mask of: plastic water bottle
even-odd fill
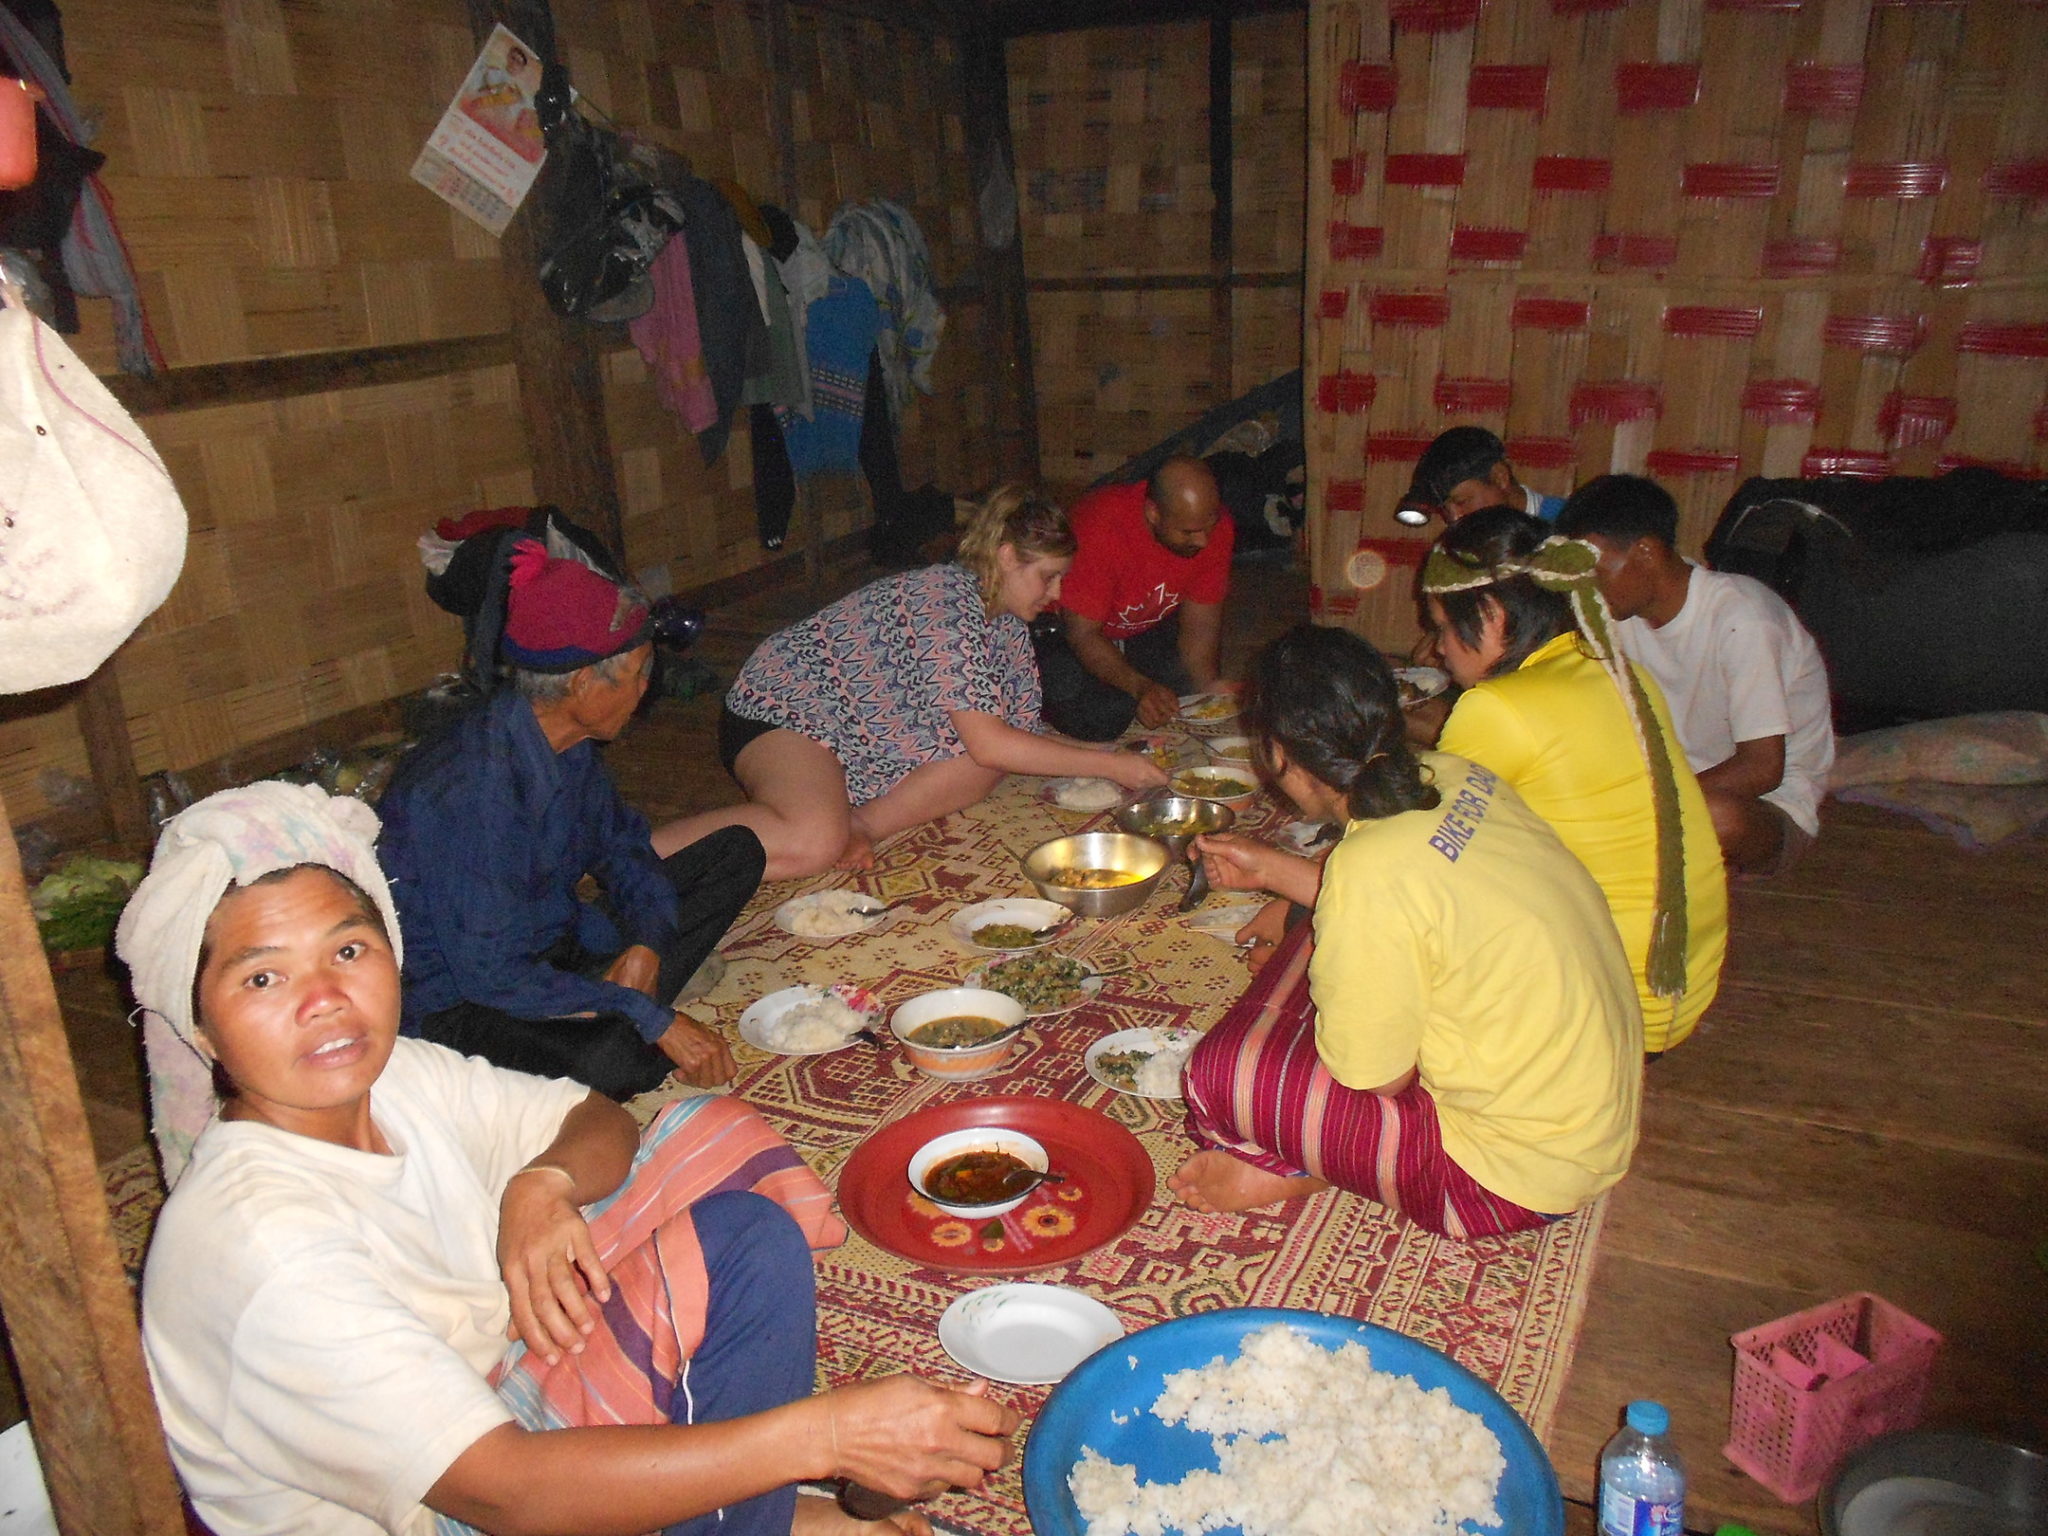
[[[1602,1536],[1682,1536],[1686,1476],[1683,1463],[1669,1439],[1669,1413],[1660,1403],[1640,1399],[1628,1405],[1625,1424],[1603,1448],[1600,1465],[1599,1529]]]

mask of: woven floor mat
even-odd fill
[[[1559,1401],[1583,1310],[1603,1208],[1598,1204],[1541,1232],[1460,1244],[1423,1233],[1370,1202],[1330,1190],[1278,1211],[1204,1217],[1170,1199],[1163,1182],[1190,1151],[1178,1106],[1116,1094],[1088,1077],[1081,1059],[1088,1042],[1125,1027],[1212,1023],[1243,989],[1247,974],[1235,950],[1174,912],[1184,876],[1173,871],[1144,907],[1125,916],[1086,924],[1060,947],[1105,970],[1128,966],[1090,1006],[1033,1024],[1023,1054],[1002,1075],[974,1084],[939,1084],[918,1076],[897,1052],[860,1045],[824,1057],[770,1057],[740,1042],[733,1028],[745,1004],[784,985],[850,982],[872,989],[888,1004],[957,980],[982,959],[949,934],[945,919],[975,900],[1031,893],[1017,860],[1040,840],[1109,822],[1057,811],[1035,798],[1036,780],[1010,781],[984,804],[890,842],[871,873],[766,887],[723,947],[730,966],[721,984],[688,1010],[729,1036],[741,1067],[734,1090],[760,1109],[835,1188],[843,1163],[877,1125],[963,1096],[1028,1094],[1063,1099],[1098,1110],[1135,1133],[1151,1158],[1160,1188],[1137,1224],[1107,1249],[1030,1278],[1081,1287],[1110,1305],[1129,1330],[1193,1312],[1233,1306],[1291,1306],[1369,1320],[1434,1345],[1494,1385],[1543,1437]],[[965,1290],[990,1282],[915,1266],[857,1237],[817,1261],[821,1382],[831,1386],[910,1368],[952,1382],[963,1378],[936,1340],[937,1318]],[[822,943],[793,938],[773,925],[772,910],[795,893],[847,884],[907,905],[875,932]],[[1015,1466],[980,1490],[935,1500],[933,1517],[972,1536],[1024,1536],[1029,1530]],[[135,1266],[160,1194],[146,1151],[109,1165],[109,1191],[124,1257]],[[1032,1415],[1047,1389],[994,1386],[993,1395]],[[683,1089],[647,1094],[630,1106],[643,1121]],[[1245,824],[1270,833],[1283,819],[1261,799]]]

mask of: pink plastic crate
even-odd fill
[[[1878,1296],[1857,1292],[1731,1337],[1735,1357],[1730,1440],[1723,1453],[1733,1464],[1788,1504],[1810,1500],[1846,1454],[1876,1436],[1916,1425],[1942,1335]],[[1810,1378],[1815,1372],[1840,1372],[1859,1355],[1869,1363],[1804,1389],[1791,1378]]]

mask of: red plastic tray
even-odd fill
[[[931,1107],[879,1129],[858,1147],[841,1170],[838,1192],[840,1210],[855,1231],[877,1246],[931,1269],[967,1273],[1023,1273],[1066,1265],[1111,1243],[1136,1223],[1153,1198],[1155,1179],[1151,1159],[1131,1132],[1096,1111],[1061,1100],[1020,1097],[967,1098]],[[1000,1218],[1001,1236],[985,1238],[992,1220],[949,1217],[911,1190],[907,1175],[910,1158],[926,1141],[948,1132],[982,1126],[1018,1130],[1045,1145],[1052,1169],[1068,1174],[1067,1184],[1041,1186],[1031,1199]]]

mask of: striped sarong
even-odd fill
[[[1194,1140],[1282,1176],[1309,1174],[1379,1202],[1431,1232],[1462,1239],[1541,1227],[1554,1219],[1507,1201],[1481,1187],[1444,1152],[1435,1103],[1419,1080],[1398,1095],[1384,1096],[1342,1086],[1326,1070],[1315,1047],[1315,1009],[1308,985],[1313,926],[1304,921],[1286,936],[1240,1000],[1207,1033],[1187,1062],[1184,1084],[1188,1131]]]
[[[708,1095],[686,1099],[666,1108],[647,1129],[626,1182],[609,1197],[584,1209],[595,1247],[609,1270],[613,1292],[581,1354],[564,1353],[553,1367],[520,1343],[510,1347],[491,1380],[521,1426],[533,1431],[592,1425],[659,1425],[671,1422],[670,1404],[684,1365],[702,1342],[709,1298],[705,1269],[694,1225],[685,1215],[693,1204],[725,1190],[754,1191],[786,1209],[813,1250],[836,1247],[848,1236],[828,1189],[754,1109],[735,1099]],[[435,1536],[479,1536],[470,1525],[437,1514]]]

